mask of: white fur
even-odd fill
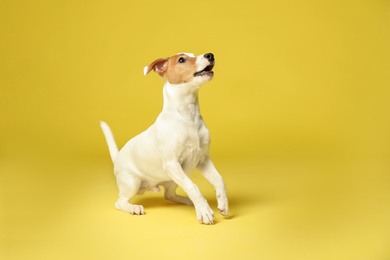
[[[164,198],[180,203],[195,206],[196,214],[199,221],[206,224],[212,224],[214,219],[214,213],[196,185],[187,177],[195,168],[199,169],[204,176],[214,187],[216,191],[219,211],[224,215],[228,216],[228,203],[223,179],[214,166],[209,156],[210,134],[200,114],[198,99],[198,91],[201,85],[211,79],[207,77],[196,77],[191,82],[176,85],[165,82],[163,90],[164,102],[163,109],[154,124],[145,131],[128,141],[119,153],[110,129],[106,123],[100,123],[107,141],[114,165],[114,172],[116,176],[119,190],[119,198],[115,205],[119,209],[132,214],[144,214],[143,206],[130,204],[129,200],[136,194],[141,194],[148,190],[159,191],[158,185],[162,185],[165,190]],[[174,193],[178,185],[188,194],[189,198],[180,196]],[[197,57],[197,64],[205,64],[203,54]]]
[[[194,57],[193,58],[196,56],[192,53],[181,52],[177,54],[184,54],[190,57]]]
[[[101,127],[106,138],[107,143],[109,148],[110,155],[112,159],[113,163],[114,161],[114,157],[115,159],[118,153],[118,149],[112,133],[110,128],[109,127],[105,122],[101,121]]]
[[[197,71],[201,71],[202,70],[210,64],[210,62],[203,56],[205,55],[201,55],[197,57],[196,62],[197,67]]]

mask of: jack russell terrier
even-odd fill
[[[205,224],[213,224],[214,213],[196,185],[192,182],[188,176],[196,167],[202,174],[215,188],[219,212],[228,218],[228,202],[223,179],[216,169],[209,155],[210,135],[199,110],[198,93],[201,86],[213,78],[214,55],[209,53],[195,57],[192,53],[181,53],[168,58],[158,59],[144,68],[145,76],[152,70],[159,74],[165,81],[163,89],[164,102],[162,111],[152,126],[126,143],[119,152],[109,126],[104,121],[100,123],[105,136],[113,163],[119,191],[119,198],[115,205],[117,209],[133,214],[144,215],[144,209],[142,205],[129,204],[129,200],[136,194],[142,194],[149,189],[158,193],[160,184],[164,187],[164,197],[171,201],[187,205],[194,205],[198,221]],[[179,185],[187,193],[189,198],[177,195],[175,191]]]

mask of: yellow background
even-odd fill
[[[280,1],[267,0],[215,1],[29,1],[1,0],[0,8],[0,259],[196,259],[332,259],[381,260],[390,259],[390,30],[389,1],[380,0]],[[212,136],[211,154],[217,167],[226,180],[232,218],[224,219],[217,213],[214,227],[197,224],[194,208],[166,202],[161,194],[148,193],[133,200],[145,206],[146,216],[131,216],[114,209],[117,191],[107,147],[98,122],[103,119],[111,126],[119,146],[152,124],[162,107],[162,80],[155,73],[144,77],[141,69],[155,59],[170,56],[179,52],[214,53],[216,58],[215,78],[200,91],[201,111]],[[217,206],[212,187],[196,172],[192,177],[215,211]]]

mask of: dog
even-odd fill
[[[157,118],[154,124],[145,131],[128,141],[119,152],[111,131],[109,127],[105,122],[101,121],[101,126],[107,142],[112,161],[119,191],[119,198],[115,204],[116,208],[131,214],[140,215],[145,214],[143,206],[130,204],[130,199],[137,194],[141,195],[146,191],[160,191],[159,186],[164,186],[164,197],[171,201],[187,205],[194,205],[198,221],[205,224],[214,224],[214,213],[196,185],[192,182],[188,176],[196,167],[202,174],[215,188],[219,211],[223,216],[228,217],[228,203],[224,180],[218,172],[209,156],[210,134],[200,113],[198,98],[198,92],[201,86],[212,79],[214,75],[213,69],[215,62],[214,55],[210,53],[197,56],[191,53],[180,53],[170,57],[156,60],[144,68],[144,76],[152,70],[164,79],[163,95],[164,101],[162,111]],[[175,191],[179,185],[187,193],[188,197],[178,196]]]

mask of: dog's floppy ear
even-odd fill
[[[144,75],[147,75],[153,68],[153,70],[161,75],[162,74],[166,71],[167,64],[168,58],[163,58],[165,59],[158,59],[153,62],[149,65],[145,67],[144,68]]]

